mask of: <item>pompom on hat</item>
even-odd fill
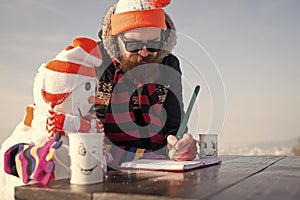
[[[155,27],[160,28],[165,30],[168,27],[166,27],[164,10],[162,8],[166,6],[170,3],[170,0],[120,0],[117,4],[115,12],[112,16],[111,19],[112,35],[117,35],[128,30],[144,27]]]

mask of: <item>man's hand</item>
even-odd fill
[[[176,161],[181,161],[192,160],[196,157],[197,153],[197,151],[196,140],[194,140],[191,134],[185,133],[182,138],[183,139],[177,140],[176,136],[170,135],[167,137],[169,153],[169,157],[173,154],[175,155],[172,158],[173,159]],[[175,150],[172,147],[175,145],[176,150]],[[175,154],[174,154],[174,150],[175,152]]]

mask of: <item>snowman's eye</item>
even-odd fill
[[[82,156],[85,156],[86,154],[86,149],[82,143],[81,143],[78,150],[78,154]]]
[[[91,88],[91,83],[89,82],[88,81],[85,85],[86,92],[87,90],[88,92]]]

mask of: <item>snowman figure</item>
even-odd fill
[[[95,41],[88,38],[81,37],[73,40],[73,45],[68,47],[62,51],[52,60],[45,64],[41,65],[35,78],[33,91],[35,104],[26,107],[26,113],[24,119],[15,129],[11,136],[5,140],[1,147],[0,186],[1,194],[4,194],[4,199],[14,199],[14,187],[18,185],[26,184],[30,182],[38,182],[42,184],[46,184],[55,177],[55,179],[69,178],[68,166],[70,166],[70,162],[68,154],[68,132],[74,132],[97,133],[104,134],[104,129],[102,124],[95,115],[89,113],[92,104],[102,102],[95,97],[95,91],[98,81],[94,67],[100,66],[102,62],[102,57],[98,45]]]

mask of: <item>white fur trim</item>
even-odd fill
[[[44,109],[37,109],[35,106],[34,108],[34,112],[33,116],[34,116],[32,120],[31,125],[34,129],[39,130],[40,130],[40,137],[42,137],[44,140],[43,136],[47,136],[46,126],[46,122],[49,115],[48,114],[48,110]],[[36,135],[36,138],[38,138],[38,135]],[[36,140],[35,143],[38,143]],[[42,140],[41,142],[43,142]]]

